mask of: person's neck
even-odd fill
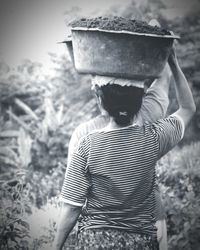
[[[105,127],[108,129],[115,129],[124,128],[132,125],[133,121],[132,121],[128,124],[124,126],[119,125],[115,122],[114,118],[110,117],[110,119],[108,125]]]

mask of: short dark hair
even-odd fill
[[[144,95],[144,90],[145,89],[132,86],[122,86],[115,84],[108,84],[98,88],[97,93],[97,95],[101,97],[103,108],[108,112],[110,116],[112,116],[117,124],[121,126],[125,126],[130,124],[134,116],[137,114],[141,107],[143,95]]]

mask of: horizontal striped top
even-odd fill
[[[162,119],[152,124],[146,124],[142,126],[134,125],[118,129],[108,130],[98,130],[91,133],[86,136],[80,141],[79,145],[73,154],[70,164],[67,169],[61,193],[61,200],[70,204],[77,206],[83,206],[81,219],[79,224],[81,230],[85,228],[100,227],[119,228],[138,233],[156,234],[154,213],[155,207],[155,165],[158,159],[172,148],[182,139],[184,127],[179,117],[175,116],[171,116],[165,119]]]

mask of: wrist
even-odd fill
[[[178,65],[178,61],[176,57],[175,56],[171,56],[171,54],[168,59],[168,63],[171,69],[172,68],[173,68],[177,66]]]

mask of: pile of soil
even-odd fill
[[[71,28],[78,27],[93,28],[97,28],[105,30],[109,30],[122,31],[122,30],[140,33],[144,33],[162,35],[171,35],[169,31],[160,27],[148,25],[148,23],[146,22],[133,19],[129,19],[121,17],[113,16],[115,17],[101,17],[103,16],[98,17],[89,19],[83,18],[76,20],[70,23]]]

